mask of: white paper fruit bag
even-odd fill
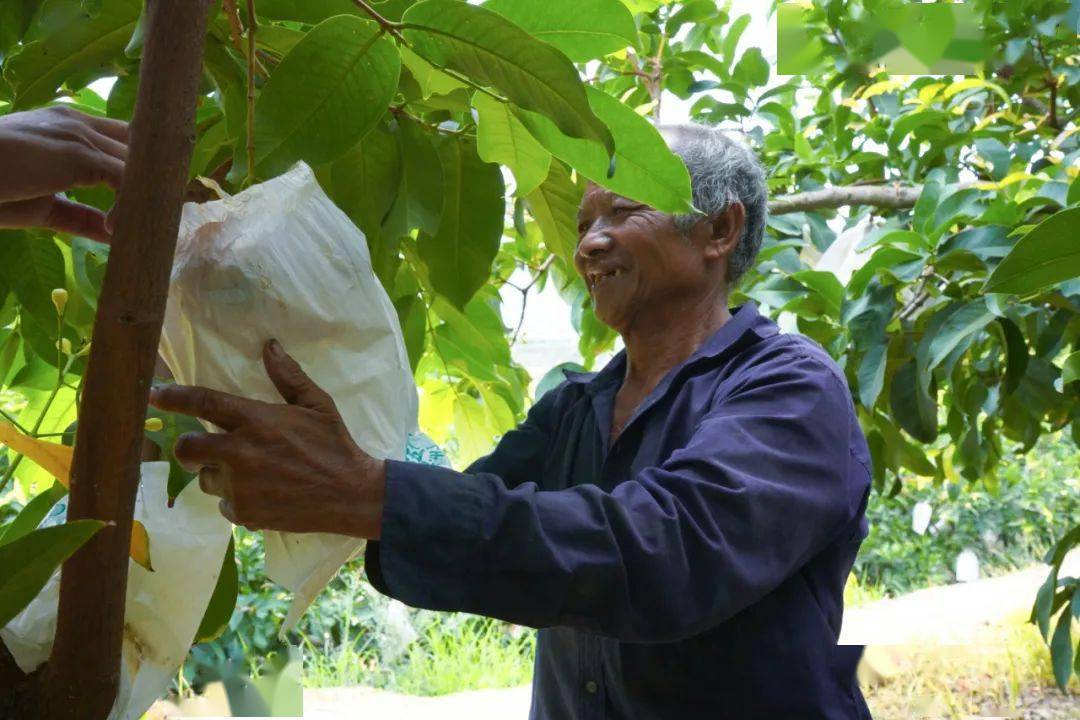
[[[143,462],[133,518],[144,524],[149,536],[153,573],[130,560],[129,564],[119,690],[109,720],[138,720],[156,699],[164,693],[188,652],[217,581],[230,533],[230,525],[217,510],[217,498],[204,494],[194,482],[184,489],[170,508],[167,496],[168,462]],[[60,574],[57,570],[32,602],[0,631],[0,636],[21,669],[29,674],[49,658],[55,633]],[[68,501],[66,497],[56,504],[41,526],[55,525],[65,521]]]
[[[410,434],[416,429],[418,404],[416,391],[395,309],[373,272],[364,235],[325,195],[308,166],[300,162],[288,173],[222,200],[184,206],[162,335],[161,354],[178,383],[203,386],[269,402],[283,402],[263,367],[262,350],[265,341],[276,337],[312,379],[333,397],[351,435],[362,449],[377,458],[403,459]],[[363,547],[358,539],[334,535],[265,532],[267,574],[295,594],[281,632],[287,631],[344,563]]]

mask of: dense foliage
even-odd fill
[[[229,193],[281,173],[299,159],[311,163],[330,197],[365,231],[376,271],[398,311],[422,397],[421,425],[461,462],[475,457],[524,415],[530,379],[509,353],[517,334],[502,325],[499,290],[523,267],[536,278],[521,293],[553,283],[571,306],[583,365],[614,346],[616,336],[593,317],[585,287],[572,271],[576,206],[587,179],[672,213],[690,209],[689,176],[645,118],[673,95],[689,102],[692,118],[743,130],[768,169],[773,212],[760,264],[733,300],[749,299],[828,348],[847,374],[872,449],[877,493],[894,497],[909,473],[955,488],[978,483],[995,494],[1000,460],[1031,449],[1043,433],[1064,429],[1080,441],[1080,256],[1070,249],[1080,209],[1076,112],[1080,73],[1076,51],[1077,4],[1066,0],[978,0],[974,4],[993,53],[974,77],[892,77],[871,62],[861,31],[863,18],[884,0],[820,0],[804,4],[806,25],[820,37],[825,69],[815,75],[775,78],[762,50],[739,42],[750,22],[711,0],[489,0],[481,6],[453,0],[259,0],[247,3],[221,0],[210,26],[192,176],[212,177]],[[65,433],[76,419],[80,381],[107,249],[88,240],[26,231],[0,232],[0,382],[22,429],[39,436]],[[0,113],[65,101],[92,113],[131,117],[142,40],[140,0],[0,0]],[[1073,667],[1070,616],[1080,610],[1079,583],[1052,572],[1034,613],[1046,638],[1052,636],[1060,681]],[[22,503],[53,484],[46,471],[10,452],[4,485],[14,476]],[[916,204],[878,199],[859,205],[839,189],[894,189],[893,196],[917,196]],[[222,628],[232,610],[232,592],[217,594],[206,632]],[[167,417],[152,437],[167,453],[181,426]],[[103,208],[113,203],[111,192],[88,188],[72,195]],[[71,296],[59,319],[49,293],[60,286]],[[1080,537],[1080,528],[1069,533],[1050,559],[1058,561]],[[100,78],[117,78],[107,97],[88,86]],[[169,489],[175,493],[190,479],[176,466]]]

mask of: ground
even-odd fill
[[[1068,696],[1045,684],[1048,676],[1046,650],[1033,627],[1025,622],[1036,590],[1047,574],[1043,565],[995,578],[922,590],[902,597],[869,603],[846,611],[842,642],[868,646],[859,677],[875,719],[1004,717],[1028,720],[1080,720],[1080,697],[1075,689]],[[526,687],[475,691],[437,697],[417,697],[368,688],[339,688],[304,691],[305,719],[342,720],[388,717],[397,720],[471,720],[527,718],[531,690]],[[215,714],[209,701],[185,705],[183,715],[174,707],[160,702],[149,717],[162,719]],[[1080,550],[1067,557],[1061,573],[1080,574]]]

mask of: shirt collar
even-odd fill
[[[757,306],[752,300],[733,309],[731,319],[699,347],[680,367],[684,366],[702,358],[718,357],[749,332],[760,338],[765,338],[779,333],[779,328],[773,321],[759,313]],[[585,385],[590,392],[614,381],[621,383],[624,374],[625,362],[625,350],[621,350],[598,372],[593,373],[564,370],[564,376],[572,383]]]

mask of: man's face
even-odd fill
[[[581,204],[578,217],[578,246],[574,257],[576,269],[585,281],[593,300],[595,313],[601,321],[621,333],[631,330],[643,313],[663,317],[665,312],[676,313],[686,305],[686,300],[715,291],[719,275],[715,262],[724,262],[711,249],[707,231],[693,233],[689,241],[683,237],[671,216],[638,202],[627,199],[590,183]]]

